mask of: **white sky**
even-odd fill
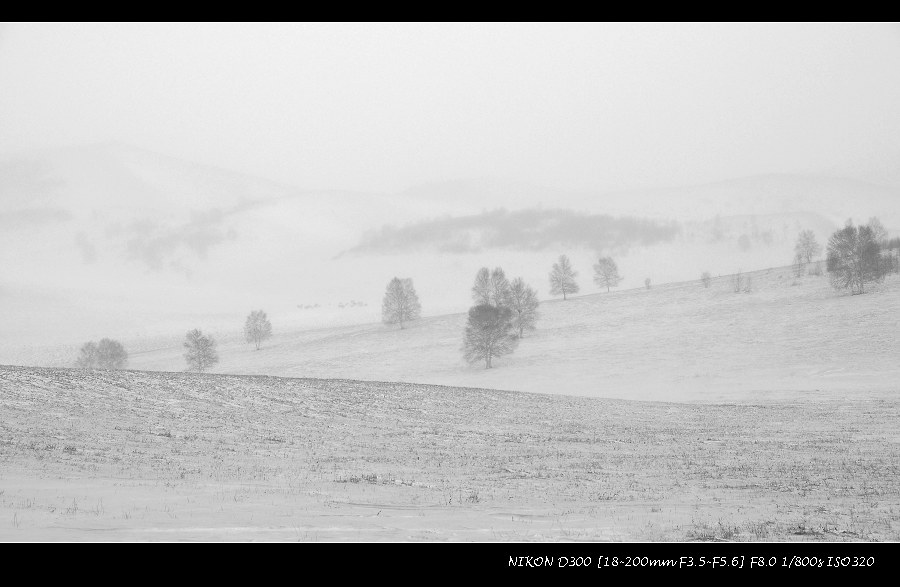
[[[673,25],[408,25],[0,24],[0,153],[103,141],[119,141],[308,188],[398,190],[424,182],[476,177],[498,177],[579,189],[625,189],[692,184],[763,173],[798,173],[842,176],[900,187],[900,24]]]

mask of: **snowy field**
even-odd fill
[[[632,540],[870,541],[900,539],[900,442],[897,398],[719,404],[642,402],[406,384],[124,371],[115,373],[0,366],[0,540],[427,540],[431,541]]]
[[[463,364],[459,353],[464,315],[429,317],[400,330],[379,324],[279,333],[257,352],[237,337],[221,337],[219,374],[184,374],[179,340],[159,341],[157,349],[132,350],[129,372],[0,366],[0,540],[750,540],[900,540],[900,365],[897,361],[900,280],[894,275],[861,297],[835,293],[824,276],[794,277],[788,267],[750,273],[751,291],[734,293],[729,275],[715,278],[708,289],[693,281],[544,302],[537,330],[525,337],[516,353],[496,361],[493,370]]]
[[[308,331],[281,331],[273,319],[275,334],[258,352],[238,335],[218,336],[221,361],[213,370],[224,373],[409,382],[610,398],[669,401],[727,401],[788,399],[792,400],[896,398],[900,389],[900,277],[893,275],[861,297],[834,292],[826,275],[794,277],[789,266],[744,274],[753,284],[749,293],[733,291],[730,276],[715,277],[707,290],[698,281],[587,295],[567,300],[544,300],[535,332],[528,334],[514,354],[495,360],[491,370],[465,364],[460,353],[465,314],[428,317],[401,330],[378,323]],[[151,349],[131,352],[129,368],[144,370],[184,371],[180,337],[145,343]]]

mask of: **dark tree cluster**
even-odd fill
[[[471,292],[475,305],[469,310],[462,351],[466,360],[470,362],[485,361],[485,368],[492,368],[492,359],[513,352],[526,331],[534,330],[538,314],[539,301],[535,290],[526,284],[521,277],[517,278],[510,282],[502,268],[496,267],[491,271],[486,266],[478,271]]]
[[[828,242],[826,264],[832,285],[837,289],[849,289],[853,295],[864,293],[866,284],[882,281],[887,273],[888,266],[881,252],[881,246],[879,242],[879,223],[873,227],[872,223],[855,227],[849,219],[844,227],[832,234]]]
[[[80,350],[80,355],[76,362],[76,367],[87,369],[109,369],[113,370],[122,369],[127,365],[128,354],[122,344],[118,341],[107,338],[102,338],[99,343],[89,342],[84,344]]]

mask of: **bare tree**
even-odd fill
[[[645,281],[645,288],[649,290],[650,288],[651,290],[651,282],[650,278],[646,278]]]
[[[538,311],[539,301],[535,290],[526,284],[522,278],[516,278],[510,285],[509,307],[513,312],[513,326],[518,334],[518,338],[522,338],[525,330],[534,330],[536,321],[538,317]]]
[[[512,309],[484,304],[470,308],[464,335],[464,341],[462,349],[466,360],[471,363],[485,361],[485,369],[492,368],[492,358],[512,353],[518,344],[518,339],[513,335]]]
[[[97,368],[97,344],[91,341],[84,344],[81,348],[79,357],[76,362],[77,367],[85,369],[92,369]]]
[[[118,341],[107,338],[102,338],[98,344],[92,341],[84,344],[80,350],[80,355],[76,362],[77,367],[89,369],[110,369],[114,370],[124,368],[127,363],[128,355],[123,345]]]
[[[482,267],[476,275],[475,281],[472,290],[472,297],[476,305],[491,304],[491,277],[490,270],[486,267]]]
[[[744,286],[744,282],[743,275],[740,269],[737,273],[732,276],[732,285],[734,293],[740,293]]]
[[[872,230],[873,238],[879,247],[883,247],[888,238],[888,232],[877,217],[871,217],[867,225]]]
[[[184,355],[184,357],[188,365],[188,370],[203,372],[218,362],[219,358],[216,349],[216,343],[212,337],[203,335],[202,331],[198,329],[193,329],[186,334],[186,340],[183,346],[187,349]]]
[[[822,253],[822,246],[816,241],[815,233],[811,230],[807,229],[800,232],[795,245],[795,253],[802,263],[807,264]]]
[[[394,277],[387,285],[382,307],[382,316],[384,324],[392,324],[399,323],[400,329],[404,328],[403,323],[419,319],[421,311],[421,306],[414,288],[412,279]]]
[[[701,277],[701,281],[703,285],[705,288],[709,288],[711,284],[711,277],[710,272],[706,271],[702,273]]]
[[[510,283],[506,277],[502,268],[496,266],[491,273],[490,278],[490,304],[497,306],[509,306],[510,302]]]
[[[884,277],[884,264],[881,259],[880,248],[872,228],[866,225],[856,227],[849,220],[844,228],[833,233],[828,242],[826,265],[833,286],[837,289],[850,289],[853,295],[864,293],[866,283],[881,281]]]
[[[272,326],[264,311],[260,310],[258,311],[252,311],[246,320],[244,328],[244,334],[246,342],[255,344],[258,351],[262,342],[272,336]]]
[[[595,271],[594,282],[600,287],[607,287],[608,293],[611,286],[616,288],[622,279],[619,275],[617,266],[614,260],[610,257],[601,257],[597,264],[592,265]]]
[[[579,287],[575,279],[579,273],[574,271],[567,256],[562,254],[553,266],[549,276],[551,287],[551,295],[563,295],[564,299],[567,299],[567,294],[571,294],[578,293]]]

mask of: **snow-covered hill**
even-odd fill
[[[900,191],[842,179],[768,176],[674,190],[592,195],[494,179],[430,184],[392,194],[308,191],[119,144],[106,144],[24,154],[0,162],[0,359],[17,362],[29,357],[56,357],[53,345],[70,345],[105,336],[130,339],[179,334],[194,327],[221,332],[236,328],[251,309],[264,308],[283,331],[376,322],[385,285],[394,276],[413,278],[427,317],[466,311],[471,280],[481,266],[502,266],[510,276],[522,276],[547,298],[547,273],[559,254],[568,253],[580,275],[584,294],[593,291],[591,266],[600,254],[613,254],[625,279],[623,287],[694,279],[702,270],[722,274],[790,263],[797,231],[812,228],[821,242],[850,215],[857,221],[878,215],[890,231],[899,228]],[[520,242],[513,238],[495,238],[491,247],[454,250],[434,246],[437,238],[457,238],[445,225],[469,217],[484,234],[500,234],[494,210],[533,211],[538,208],[568,211],[572,238]],[[661,239],[629,239],[615,233],[621,215],[674,225],[675,231]],[[365,237],[387,226],[416,235],[389,252],[365,248]],[[613,232],[594,239],[590,233],[606,227]],[[608,250],[598,250],[598,243],[611,243]],[[604,215],[615,220],[591,223]]]

